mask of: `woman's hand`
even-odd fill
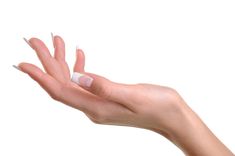
[[[53,57],[44,43],[40,40],[36,38],[31,38],[27,43],[34,49],[44,68],[45,72],[33,64],[25,63],[20,63],[18,67],[22,71],[28,74],[33,79],[54,99],[84,112],[93,122],[101,124],[108,124],[132,126],[143,128],[155,131],[163,135],[176,144],[187,154],[194,155],[206,155],[208,152],[199,146],[202,145],[201,139],[197,141],[197,136],[207,138],[210,147],[216,146],[225,148],[226,155],[230,152],[224,147],[201,121],[186,104],[176,91],[170,88],[161,86],[146,84],[137,84],[131,85],[115,83],[103,77],[84,71],[85,59],[84,52],[80,49],[76,49],[76,60],[73,71],[80,74],[74,77],[72,82],[68,66],[65,59],[65,45],[63,39],[59,36],[53,36],[54,53]],[[199,132],[194,130],[195,126],[200,128]],[[213,146],[213,142],[217,142]],[[199,145],[194,148],[195,145]]]
[[[19,69],[26,73],[39,83],[41,87],[45,89],[52,98],[56,100],[83,111],[90,119],[96,123],[106,124],[127,125],[150,129],[155,129],[163,132],[170,127],[171,123],[180,112],[180,99],[177,93],[172,89],[165,87],[147,84],[140,84],[130,85],[114,83],[100,76],[94,74],[88,73],[84,71],[85,59],[84,52],[80,49],[76,49],[76,56],[77,58],[74,67],[74,72],[85,74],[79,80],[83,79],[85,83],[80,83],[80,85],[72,81],[71,81],[69,69],[65,59],[65,45],[63,39],[58,36],[53,36],[54,54],[53,58],[45,44],[40,40],[36,38],[32,38],[27,42],[35,51],[45,70],[45,73],[35,65],[27,63],[19,63]]]

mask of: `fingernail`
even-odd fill
[[[16,65],[12,65],[14,68],[20,71],[23,71]]]
[[[71,80],[81,86],[86,87],[90,87],[92,85],[93,79],[94,78],[89,77],[91,76],[86,75],[76,72],[74,72],[72,76]]]
[[[79,45],[76,45],[76,50],[79,50]]]
[[[34,49],[31,43],[25,38],[23,38],[26,43],[33,49]]]
[[[51,36],[54,49],[55,47],[54,40],[54,36],[52,32],[51,31]]]

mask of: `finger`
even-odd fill
[[[27,74],[41,86],[52,98],[58,101],[60,101],[70,106],[85,112],[93,114],[97,111],[95,111],[101,103],[101,102],[98,97],[97,97],[86,91],[81,88],[79,90],[79,87],[63,86],[56,80],[52,77],[46,73],[44,73],[41,69],[34,65],[29,63],[20,63],[18,66],[19,70]]]
[[[54,55],[55,59],[59,61],[60,62],[66,61],[65,60],[65,44],[63,40],[60,36],[52,36],[53,38],[53,40],[55,51]]]
[[[75,71],[72,77],[72,81],[88,91],[98,96],[108,100],[116,102],[121,104],[130,110],[134,112],[136,111],[135,101],[134,103],[134,101],[135,97],[134,92],[135,94],[134,87],[130,85],[128,85],[120,84],[112,82],[109,80],[105,78],[94,74],[88,73],[84,73],[82,74]]]
[[[55,49],[54,56],[55,58],[59,63],[60,64],[66,78],[68,81],[70,78],[70,73],[69,68],[66,62],[65,57],[65,44],[62,38],[61,37],[56,35],[57,36],[53,36],[53,35],[52,33],[53,44]]]
[[[76,59],[74,67],[74,71],[81,72],[79,73],[84,73],[85,61],[85,57],[84,53],[81,49],[77,48],[76,49]]]
[[[49,67],[50,69],[51,62],[53,58],[50,53],[48,49],[44,43],[39,39],[35,38],[31,38],[28,42],[29,42],[30,46],[35,50],[37,55],[43,66],[46,71],[48,72]]]
[[[44,43],[39,39],[35,38],[32,38],[28,41],[30,46],[35,50],[37,55],[45,70],[45,71],[53,77],[62,82],[65,82],[69,80],[69,74],[66,74],[58,61],[52,57],[48,49]]]
[[[30,38],[32,39],[28,40],[29,45],[34,49],[39,59],[42,64],[43,67],[47,73],[53,76],[57,75],[56,74],[54,69],[55,67],[55,60],[51,55],[48,49],[44,43],[39,39],[35,38]],[[58,70],[59,69],[55,70],[58,71]]]
[[[41,69],[34,65],[29,63],[20,63],[18,67],[22,72],[26,73],[33,79],[45,90],[46,90],[49,95],[54,99],[58,99],[59,95],[60,91],[61,93],[61,88],[59,82],[54,79],[54,78],[47,74],[42,71]]]
[[[26,73],[40,85],[52,98],[58,101],[60,101],[72,107],[73,107],[93,116],[95,121],[100,123],[104,123],[108,120],[113,122],[118,123],[125,119],[126,119],[127,115],[130,115],[131,112],[116,104],[112,102],[109,102],[103,99],[100,99],[99,97],[75,86],[73,87],[69,86],[62,89],[61,85],[54,78],[49,75],[45,73],[39,68],[36,66],[32,64],[26,63],[22,63],[18,66],[21,71],[25,72]],[[121,116],[122,118],[119,117]]]

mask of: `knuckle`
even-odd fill
[[[51,98],[57,101],[59,101],[60,97],[60,96],[59,92],[50,92],[49,94]]]
[[[100,110],[96,112],[95,112],[91,119],[94,123],[99,124],[104,124],[108,122],[108,118],[105,112],[101,110]]]
[[[62,97],[63,90],[61,86],[57,86],[57,87],[53,89],[48,92],[51,98],[57,101],[60,101]]]
[[[50,95],[52,99],[57,100],[58,100],[58,96],[54,94],[52,94]]]
[[[100,85],[101,86],[97,87],[95,91],[97,95],[98,95],[106,99],[110,99],[109,98],[111,95],[111,88],[110,90],[108,86]]]
[[[93,118],[93,119],[90,120],[96,124],[104,124],[104,123],[98,120]]]

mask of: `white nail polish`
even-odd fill
[[[33,49],[34,49],[31,43],[25,38],[23,38],[26,43]]]
[[[79,45],[76,45],[76,50],[80,49],[79,48]]]
[[[82,75],[83,77],[83,74],[76,72],[74,72],[72,76],[71,80],[79,85],[80,85],[79,83],[79,79]]]
[[[51,31],[51,36],[54,49],[55,47],[54,40],[54,36],[52,32]]]
[[[12,65],[14,68],[20,71],[22,70],[18,67],[19,66],[14,65]]]
[[[93,81],[93,77],[92,79],[90,76],[76,72],[74,72],[72,76],[71,80],[77,84],[84,87],[90,87]]]

